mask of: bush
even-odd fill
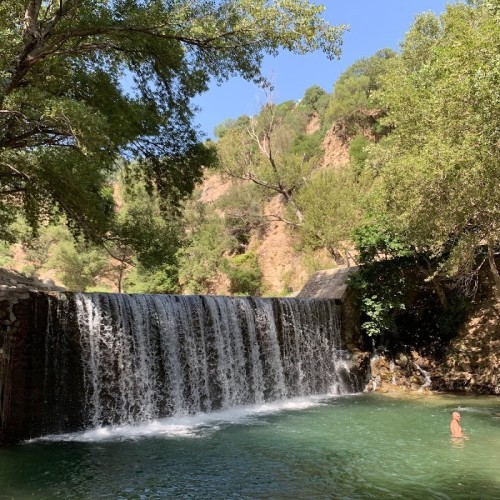
[[[132,270],[127,276],[125,280],[124,286],[127,293],[179,293],[180,289],[178,281],[178,268],[173,265],[166,264],[152,269],[146,269],[140,265]]]
[[[357,135],[351,142],[349,148],[349,156],[352,168],[353,168],[354,174],[358,177],[362,174],[365,166],[365,162],[368,156],[368,154],[365,148],[370,142],[367,138],[362,135]]]
[[[256,255],[253,251],[245,254],[239,255],[227,260],[226,272],[230,280],[230,292],[233,294],[259,296],[262,282],[262,275]]]

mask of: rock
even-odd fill
[[[396,359],[395,362],[398,366],[403,367],[403,368],[407,366],[409,361],[407,356],[401,353],[400,353]]]

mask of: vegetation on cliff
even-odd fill
[[[381,88],[373,96],[387,115],[380,121],[392,131],[370,149],[366,164],[374,179],[371,196],[367,200],[367,217],[356,231],[362,260],[366,265],[367,281],[371,280],[369,266],[385,254],[405,267],[410,265],[415,286],[425,289],[434,295],[444,311],[455,317],[456,294],[471,296],[476,292],[481,267],[488,264],[500,295],[500,279],[494,257],[499,251],[500,131],[498,127],[500,115],[500,62],[499,58],[500,12],[491,2],[475,2],[468,5],[450,5],[440,18],[427,13],[419,17],[403,41],[401,55],[394,60],[392,67],[381,79]],[[401,283],[395,283],[375,292],[371,283],[371,297],[364,294],[365,308],[377,333],[388,329],[382,321],[377,320],[381,306],[391,315],[405,304]]]
[[[361,290],[361,306],[366,316],[365,327],[370,334],[394,333],[402,326],[397,317],[417,318],[422,309],[417,298],[428,295],[443,312],[433,317],[438,330],[445,336],[463,317],[463,297],[472,296],[477,288],[481,268],[487,265],[499,291],[500,282],[494,257],[499,251],[498,240],[500,167],[498,126],[500,109],[498,46],[500,25],[498,9],[490,2],[449,5],[442,17],[427,13],[420,16],[407,34],[399,54],[384,50],[355,64],[340,77],[329,96],[312,87],[298,103],[266,103],[257,116],[237,118],[220,126],[217,147],[220,171],[241,183],[252,184],[262,203],[278,193],[287,210],[279,218],[285,222],[302,250],[325,248],[338,262],[363,263],[363,269],[352,283]],[[323,146],[326,133],[331,131],[349,150],[349,162],[341,167],[325,164]],[[244,244],[237,252],[246,251]]]

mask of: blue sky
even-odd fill
[[[297,100],[302,97],[306,89],[315,84],[331,92],[335,81],[342,72],[358,59],[373,55],[378,49],[391,48],[396,51],[417,14],[426,11],[432,11],[438,14],[443,12],[447,3],[453,2],[442,0],[323,0],[326,10],[323,17],[333,24],[350,24],[350,31],[346,32],[343,38],[342,54],[340,60],[329,61],[322,53],[318,52],[300,56],[284,52],[276,57],[266,57],[263,66],[263,74],[272,80],[275,88],[274,99],[277,103],[289,100]],[[213,137],[213,128],[228,118],[236,118],[243,114],[255,114],[263,103],[263,94],[255,84],[246,82],[238,77],[217,86],[215,82],[208,91],[194,101],[201,109],[195,119],[207,137]]]

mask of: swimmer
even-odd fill
[[[460,425],[461,416],[459,412],[454,411],[452,414],[452,419],[450,425],[451,438],[461,438],[466,436],[462,433],[462,429]]]

